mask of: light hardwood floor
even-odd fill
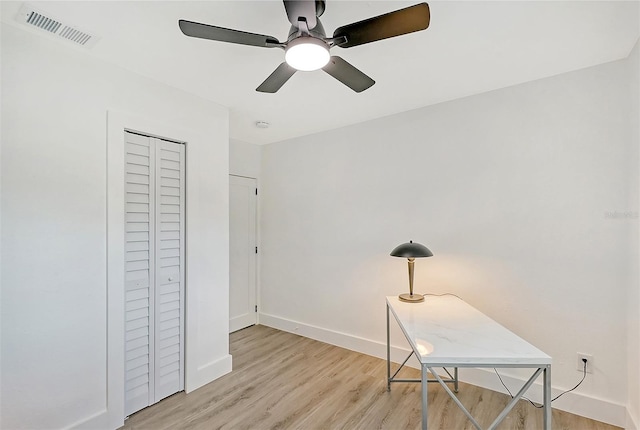
[[[352,429],[385,429],[392,430],[419,429],[421,422],[420,384],[393,384],[391,392],[386,391],[386,361],[302,337],[263,326],[253,326],[230,335],[230,351],[233,356],[233,372],[189,394],[179,393],[133,415],[126,421],[123,429]],[[438,384],[429,384],[429,428],[444,430],[473,429],[472,425]],[[509,400],[508,396],[492,391],[461,383],[458,397],[483,427],[488,426]],[[532,407],[528,402],[520,401],[503,422],[499,429],[542,430],[542,412]],[[619,428],[553,409],[553,430],[613,430]],[[406,377],[419,377],[419,371],[407,368]]]

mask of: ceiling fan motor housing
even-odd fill
[[[326,38],[326,34],[323,26],[319,19],[317,19],[317,25],[312,29],[308,29],[308,35],[314,37],[322,38],[322,39]],[[289,42],[296,38],[300,36],[302,32],[297,26],[293,25],[290,28],[289,34],[287,40]]]

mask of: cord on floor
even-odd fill
[[[579,387],[586,378],[587,370],[587,360],[583,359],[584,366],[583,369],[583,375],[580,381],[572,388],[561,393],[557,396],[550,401],[552,402],[556,400],[565,394],[575,390]],[[515,398],[511,392],[502,379],[496,368],[494,370],[500,381],[502,385],[507,391],[512,398]],[[543,408],[543,405],[537,405],[529,399],[523,396],[522,399],[526,400],[533,406],[538,409]]]

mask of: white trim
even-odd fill
[[[125,152],[124,141],[124,130],[132,121],[126,115],[108,110],[107,115],[107,267],[107,413],[109,428],[120,428],[124,423],[124,275],[124,260],[125,256],[124,245],[125,217],[124,212],[124,162]]]
[[[626,411],[626,422],[624,426],[625,430],[639,430],[640,427],[634,418],[631,414],[630,410],[627,406]]]
[[[257,314],[251,312],[251,314],[239,316],[238,317],[230,318],[229,323],[229,332],[232,333],[250,326],[257,324]]]
[[[386,343],[376,341],[299,322],[276,316],[263,313],[259,313],[260,324],[313,339],[386,360]],[[590,397],[579,393],[571,392],[554,402],[554,408],[620,427],[625,426],[625,421],[630,422],[631,418],[625,406],[617,404],[601,399]],[[460,381],[502,393],[506,393],[492,369],[468,369],[460,369]],[[391,360],[397,363],[402,362],[410,352],[409,348],[391,345]],[[542,387],[541,382],[533,385],[527,393],[527,397],[534,401],[540,402],[542,398]],[[520,388],[526,381],[523,379],[501,374],[503,381],[510,387]],[[407,364],[412,367],[418,368],[417,360],[413,356]],[[553,397],[565,390],[557,388],[552,388]],[[638,430],[635,426],[629,429]]]
[[[595,398],[587,395],[569,391],[553,403],[553,408],[598,421],[621,427],[623,427],[626,413],[626,409],[624,405],[614,403],[607,400]],[[460,369],[460,379],[467,383],[503,393],[506,393],[494,371],[489,369]],[[543,393],[542,384],[536,383],[527,391],[526,397],[537,403],[542,403]],[[501,377],[512,392],[517,391],[525,381],[521,379],[501,373]],[[552,387],[552,396],[555,397],[568,388],[562,388]]]
[[[256,320],[256,324],[260,325],[260,309],[262,308],[261,297],[261,289],[262,269],[261,262],[262,248],[261,233],[262,229],[261,227],[262,223],[261,194],[262,196],[260,178],[259,175],[255,178],[258,191],[256,202],[256,244],[258,247],[258,252],[256,256],[256,303],[257,307]]]
[[[199,377],[196,383],[189,386],[185,389],[187,394],[226,374],[232,372],[232,356],[228,354],[225,356],[199,367],[198,370]]]
[[[103,409],[103,410],[92,415],[86,418],[84,418],[64,428],[66,429],[99,429],[108,427],[108,413],[107,409]]]
[[[259,312],[259,318],[260,324],[334,345],[344,348],[376,357],[386,359],[386,344],[340,332],[335,331]],[[392,361],[398,362],[402,362],[406,357],[410,351],[403,347],[392,346],[391,351],[391,355]],[[417,361],[413,363],[413,367],[417,367]]]

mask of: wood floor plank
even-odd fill
[[[187,395],[183,392],[172,396],[131,416],[122,428],[126,430],[199,429],[239,430],[284,429],[319,430],[346,429],[413,430],[421,427],[420,383],[393,383],[391,393],[386,390],[386,361],[263,326],[253,326],[230,335],[230,352],[233,357],[233,372]],[[429,384],[429,428],[436,430],[474,430],[473,426],[444,390],[437,384]],[[487,427],[510,400],[507,395],[461,383],[458,397],[482,426]],[[500,425],[499,430],[538,430],[542,428],[542,411],[521,400]],[[615,430],[619,428],[553,409],[553,430]],[[403,377],[419,379],[419,370],[409,368],[403,371]]]

